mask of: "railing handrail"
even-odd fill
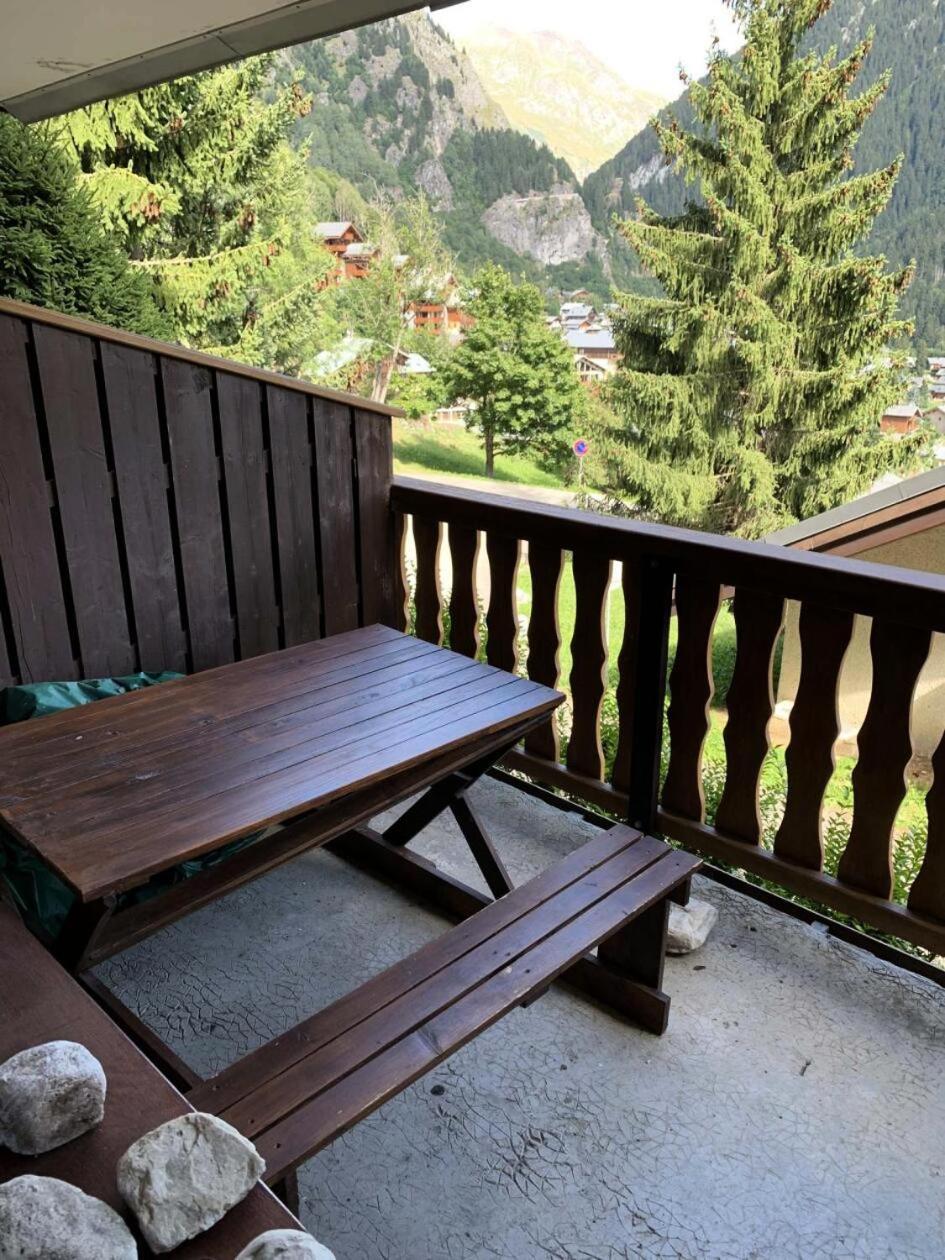
[[[568,549],[606,550],[612,560],[627,560],[641,557],[669,563],[675,572],[718,573],[724,583],[768,590],[775,588],[788,599],[822,599],[832,607],[868,615],[881,615],[893,621],[945,632],[945,577],[887,565],[705,533],[690,529],[631,521],[573,508],[567,508],[406,477],[394,477],[391,505],[399,512]]]
[[[192,349],[178,344],[150,338],[70,315],[11,299],[0,299],[0,313],[39,323],[150,353],[187,362],[210,370],[221,371],[255,380],[263,384],[273,384],[308,395],[390,417],[401,417],[405,414],[401,409],[350,393],[319,386],[305,380]]]

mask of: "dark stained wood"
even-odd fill
[[[477,656],[479,648],[479,609],[476,576],[480,543],[478,531],[457,526],[449,529],[449,544],[452,573],[452,586],[450,600],[450,646],[452,650],[473,658]]]
[[[759,844],[761,839],[761,820],[759,810],[759,786],[762,767],[769,748],[767,729],[774,707],[773,660],[784,617],[784,601],[775,594],[742,589],[737,591],[733,603],[733,613],[736,629],[736,663],[727,699],[728,717],[724,733],[726,753],[726,780],[716,819],[718,830],[748,844]]]
[[[100,353],[132,605],[131,611],[140,668],[147,671],[186,671],[186,641],[181,619],[177,573],[168,500],[168,472],[165,463],[156,390],[156,362],[152,354],[105,342]]]
[[[320,637],[320,609],[318,585],[316,538],[312,488],[312,455],[306,398],[289,390],[268,386],[266,394],[278,558],[278,572],[285,646],[291,647]]]
[[[228,528],[236,605],[239,655],[244,658],[275,650],[278,646],[278,618],[274,584],[272,543],[259,384],[245,378],[222,373],[217,376],[217,393]]]
[[[395,557],[390,504],[393,458],[391,423],[390,418],[355,408],[354,415],[355,451],[358,483],[358,539],[361,582],[361,624],[369,625],[377,622],[394,626],[395,574]]]
[[[518,665],[517,643],[519,634],[517,584],[521,545],[518,539],[488,533],[486,540],[490,577],[490,591],[486,621],[487,627],[487,658],[491,664],[512,673],[516,672]]]
[[[682,575],[677,578],[675,596],[678,626],[678,637],[676,655],[670,679],[671,699],[667,714],[670,743],[669,762],[662,798],[664,808],[679,816],[699,821],[704,818],[704,797],[702,781],[702,755],[704,743],[710,727],[709,708],[714,689],[712,674],[712,635],[719,610],[721,593],[719,583],[710,579]]]
[[[330,635],[353,629],[359,624],[359,585],[357,568],[356,517],[350,407],[315,399],[313,403],[313,439],[315,452],[323,600],[324,633]]]
[[[25,1157],[0,1149],[0,1182],[25,1174],[57,1177],[106,1202],[132,1224],[118,1193],[115,1177],[116,1161],[132,1142],[153,1127],[193,1109],[177,1090],[158,1072],[98,1006],[28,933],[10,909],[0,903],[0,952],[5,964],[0,970],[0,1061],[32,1045],[58,1039],[74,1040],[86,1046],[101,1061],[109,1085],[104,1121],[98,1128],[40,1157]],[[261,1183],[213,1229],[174,1251],[181,1260],[229,1260],[262,1231],[279,1228],[300,1228],[296,1220]],[[152,1254],[142,1241],[138,1246],[141,1256]]]
[[[53,743],[29,741],[13,727],[0,732],[0,820],[20,839],[33,847],[87,900],[142,883],[151,875],[268,824],[295,817],[381,783],[450,751],[455,769],[468,763],[477,742],[495,735],[497,747],[507,746],[560,703],[558,693],[448,652],[411,641],[391,630],[371,628],[132,695],[50,718],[48,734]],[[297,694],[293,710],[266,721],[260,712],[281,684],[281,695]],[[406,677],[390,649],[402,643],[407,653],[421,653],[424,666]],[[48,764],[49,748],[81,732],[70,757]],[[120,763],[107,766],[111,735],[120,729]],[[217,702],[232,720],[208,724]],[[352,678],[345,663],[363,640]],[[44,777],[41,787],[34,782],[31,766]]]
[[[786,755],[788,790],[784,816],[775,840],[775,852],[779,858],[813,870],[821,870],[823,863],[822,812],[824,795],[835,766],[834,746],[839,732],[838,699],[839,676],[853,630],[853,614],[813,604],[804,604],[800,613],[801,674],[790,720],[791,738]]]
[[[909,910],[916,914],[945,924],[945,737],[933,756],[932,768],[934,779],[926,799],[928,826],[926,854],[921,868],[913,884],[908,901]],[[932,953],[945,952],[945,945],[941,948]]]
[[[166,421],[171,460],[177,530],[186,607],[186,619],[191,669],[198,671],[223,664],[234,659],[234,629],[230,606],[218,484],[219,472],[214,442],[210,374],[189,364],[168,360],[161,363]]]
[[[413,524],[413,533],[417,556],[417,568],[415,598],[416,618],[416,634],[423,640],[440,645],[443,641],[442,606],[440,571],[440,550],[442,538],[442,526],[438,521],[415,517]]]
[[[21,321],[0,315],[0,477],[0,572],[5,588],[21,680],[25,682],[69,678],[75,671],[38,430],[27,357],[27,328]]]
[[[498,899],[506,895],[512,888],[511,880],[504,864],[475,809],[465,794],[452,802],[451,810],[467,842],[469,848],[493,896]]]
[[[395,511],[392,515],[393,549],[394,554],[393,561],[393,609],[392,628],[404,632],[408,629],[409,621],[408,609],[409,595],[406,567],[407,518],[401,513]]]
[[[870,632],[873,673],[872,689],[867,714],[858,735],[858,760],[853,772],[854,810],[850,837],[837,869],[840,881],[879,897],[890,898],[893,890],[892,847],[894,821],[906,792],[905,773],[913,752],[910,728],[912,703],[920,671],[928,658],[932,633],[876,619]]]
[[[529,677],[552,688],[558,686],[560,637],[558,621],[558,595],[562,571],[562,553],[559,549],[539,543],[529,545],[528,561],[532,590],[532,605],[528,628],[528,647],[527,668]],[[556,724],[553,718],[527,736],[525,748],[528,754],[554,762],[558,761],[560,746]]]
[[[636,917],[598,947],[598,955],[601,961],[638,982],[659,992],[662,988],[670,903],[668,897]]]
[[[38,325],[34,334],[46,418],[83,672],[89,678],[130,673],[137,665],[130,639],[104,434],[98,396],[94,343],[77,335]]]
[[[576,604],[575,623],[572,642],[572,667],[570,680],[572,697],[572,727],[567,752],[567,765],[570,770],[589,777],[604,778],[604,763],[600,732],[600,717],[605,687],[607,659],[607,606],[612,566],[606,553],[575,551],[572,562]]]

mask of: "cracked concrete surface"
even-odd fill
[[[667,961],[665,985],[673,1000],[668,1033],[657,1039],[558,989],[527,1010],[517,1011],[304,1166],[300,1175],[303,1221],[342,1260],[618,1260],[638,1256],[679,1260],[940,1260],[945,1250],[945,990],[703,879],[697,892],[719,906],[720,922],[701,953]],[[444,930],[445,922],[322,852],[303,857],[150,939],[98,969],[109,984],[201,1074],[210,1075]],[[494,781],[476,787],[475,800],[515,878],[527,876],[595,833],[591,825]],[[475,879],[452,822],[429,827],[415,847],[473,883]]]

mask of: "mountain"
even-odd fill
[[[280,74],[301,77],[301,86],[313,96],[313,109],[299,124],[297,141],[309,145],[312,165],[350,182],[363,197],[424,191],[442,222],[445,240],[466,270],[491,259],[551,289],[587,288],[604,298],[609,290],[609,264],[605,239],[594,227],[581,196],[579,183],[568,163],[544,145],[512,128],[507,117],[484,87],[469,58],[425,12],[414,13],[306,44],[279,54]]]
[[[811,31],[810,46],[820,51],[836,45],[842,56],[873,27],[876,43],[859,82],[866,87],[888,68],[892,71],[891,89],[865,127],[856,154],[857,172],[883,167],[901,153],[905,155],[905,165],[890,206],[878,222],[865,249],[886,254],[894,266],[915,258],[918,265],[917,277],[903,304],[905,313],[916,319],[917,344],[927,349],[945,348],[945,167],[938,125],[945,102],[945,5],[924,0],[839,0]],[[639,195],[660,212],[677,213],[693,191],[663,163],[654,135],[642,132],[586,180],[581,192],[598,229],[605,232],[613,214],[630,214]],[[670,108],[685,126],[693,119],[685,96]]]
[[[488,94],[501,108],[512,126],[545,144],[583,179],[614,155],[667,103],[664,97],[635,88],[582,45],[552,32],[520,33],[493,27],[484,27],[462,37],[462,45]]]

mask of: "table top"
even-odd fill
[[[269,824],[282,821],[384,780],[441,754],[507,731],[510,741],[554,710],[564,697],[553,690],[384,627],[371,626],[0,730],[0,823],[32,849],[86,901],[140,885],[155,874]]]
[[[86,1046],[103,1065],[107,1082],[105,1119],[96,1129],[42,1156],[21,1156],[0,1147],[0,1183],[24,1174],[57,1177],[108,1203],[132,1223],[118,1193],[115,1172],[118,1158],[139,1136],[166,1121],[194,1109],[138,1050],[99,1007],[29,933],[11,909],[0,903],[0,955],[6,964],[0,969],[0,1062],[31,1046],[58,1039],[77,1041]],[[295,1218],[261,1183],[213,1229],[174,1251],[175,1260],[230,1260],[247,1244],[267,1229],[300,1228]],[[140,1255],[152,1254],[142,1241],[139,1245]]]

